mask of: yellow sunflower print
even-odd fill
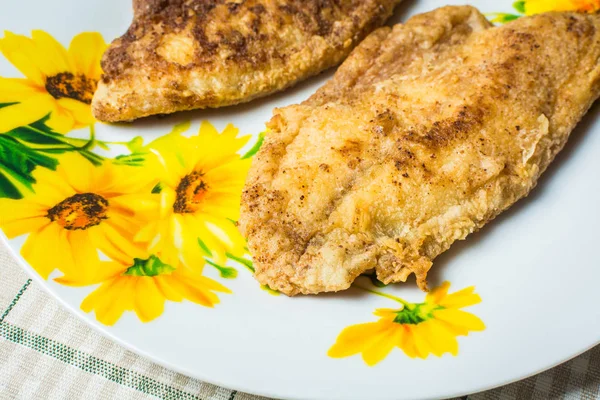
[[[531,15],[554,11],[560,11],[595,12],[600,10],[600,0],[524,0],[513,3],[513,6],[520,14]],[[500,23],[506,23],[521,17],[522,16],[508,13],[492,13],[488,15],[491,19],[491,22]]]
[[[600,0],[528,0],[522,2],[522,7],[526,15],[530,15],[553,11],[577,11],[594,12],[600,10]]]
[[[154,255],[125,262],[102,262],[101,269],[106,276],[100,278],[103,282],[97,289],[84,299],[80,308],[87,313],[94,311],[97,320],[106,325],[114,325],[121,317],[125,311],[133,311],[143,323],[152,321],[163,313],[166,301],[180,302],[185,299],[207,307],[212,307],[220,301],[215,292],[231,293],[229,289],[209,278],[200,275],[182,265],[174,267],[162,262],[160,257]]]
[[[55,172],[41,167],[34,169],[33,176],[37,183],[33,185],[34,193],[29,193],[22,200],[0,199],[0,225],[9,239],[28,234],[20,253],[45,280],[56,268],[64,274],[63,279],[74,282],[94,280],[95,276],[100,273],[98,249],[113,260],[129,260],[133,257],[142,257],[146,254],[142,245],[134,242],[133,236],[145,221],[156,217],[159,197],[150,192],[156,181],[156,173],[150,169],[116,165],[108,162],[95,166],[76,152],[59,157],[60,162]]]
[[[241,158],[237,152],[248,142],[250,136],[238,137],[238,129],[229,124],[220,134],[209,122],[203,122],[197,135],[188,138],[181,135],[178,129],[148,145],[151,152],[155,153],[162,172],[160,176],[160,212],[157,218],[142,229],[136,236],[136,240],[150,243],[149,249],[151,253],[161,252],[161,257],[168,265],[177,265],[180,261],[189,267],[193,267],[197,264],[203,265],[202,258],[208,257],[219,263],[225,262],[228,255],[239,256],[245,254],[245,241],[238,231],[235,222],[239,218],[241,194],[251,160]]]
[[[4,133],[21,126],[26,126],[49,115],[46,125],[55,131],[64,134],[71,130],[87,126],[94,122],[90,106],[93,95],[101,75],[100,59],[107,46],[99,33],[83,33],[75,36],[67,50],[49,34],[40,30],[33,30],[31,38],[6,31],[0,42],[0,51],[26,78],[0,78],[0,103],[12,104],[0,109],[0,133]]]
[[[364,289],[370,292],[398,301],[403,307],[399,309],[377,309],[374,314],[381,318],[376,322],[364,323],[345,328],[339,335],[335,343],[328,351],[329,357],[342,358],[361,353],[364,362],[371,367],[384,359],[397,346],[409,357],[426,359],[430,354],[440,357],[445,353],[458,354],[457,336],[466,335],[471,331],[480,331],[486,329],[483,323],[477,316],[459,309],[481,302],[480,296],[474,293],[474,287],[470,287],[448,295],[450,283],[446,282],[426,295],[425,303],[414,304],[384,293]]]

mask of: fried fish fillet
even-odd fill
[[[163,114],[192,109],[223,106],[244,102],[288,87],[299,81],[340,63],[367,34],[384,23],[400,0],[134,0],[134,21],[126,34],[112,43],[102,60],[104,74],[93,100],[92,106],[95,117],[103,121],[125,121],[155,114]]]
[[[383,283],[404,281],[413,273],[420,288],[427,290],[427,274],[435,257],[482,226],[530,192],[545,169],[565,144],[571,131],[600,94],[600,14],[552,13],[519,19],[501,27],[492,27],[476,9],[468,7],[447,7],[413,17],[405,24],[374,31],[347,59],[333,78],[306,102],[274,111],[265,143],[255,159],[243,194],[240,225],[254,257],[257,280],[289,295],[346,290],[357,276],[372,269]]]

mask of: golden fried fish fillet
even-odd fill
[[[258,281],[291,296],[347,289],[358,275],[374,269],[383,283],[404,281],[414,272],[419,287],[427,291],[426,277],[435,257],[528,194],[544,170],[563,147],[571,131],[600,94],[600,14],[552,13],[519,19],[501,27],[492,27],[475,8],[447,7],[411,18],[406,24],[374,31],[347,59],[333,78],[305,103],[276,110],[265,143],[255,159],[243,195],[240,225],[249,242]]]
[[[163,114],[192,109],[224,106],[248,101],[288,87],[299,81],[340,63],[367,34],[384,23],[400,0],[134,0],[134,21],[126,34],[112,43],[102,60],[104,74],[93,100],[92,106],[95,117],[103,121],[125,121],[155,114]]]

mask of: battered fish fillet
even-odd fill
[[[346,290],[357,276],[372,269],[383,283],[404,281],[413,273],[420,288],[427,290],[427,274],[435,257],[479,228],[527,194],[567,140],[570,133],[600,94],[600,14],[552,13],[519,19],[501,27],[492,27],[476,9],[469,7],[446,7],[411,18],[406,24],[377,30],[355,50],[331,80],[305,103],[276,110],[265,143],[254,161],[243,196],[241,227],[254,259],[258,281],[289,295]]]
[[[125,121],[155,114],[163,114],[192,109],[224,106],[248,101],[288,87],[299,81],[340,63],[365,36],[384,23],[400,0],[134,0],[134,21],[126,34],[112,43],[102,60],[104,74],[93,100],[92,106],[95,117],[103,121]]]

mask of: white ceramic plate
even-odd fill
[[[13,103],[26,103],[33,93],[7,94],[8,82],[0,83],[0,103],[13,104],[0,109],[0,189],[0,224],[10,238],[2,237],[36,280],[81,319],[125,346],[168,367],[197,378],[234,389],[279,398],[308,399],[417,399],[450,397],[483,390],[530,376],[568,359],[599,343],[600,337],[600,256],[597,250],[600,195],[600,124],[597,105],[585,118],[532,195],[466,241],[456,245],[436,261],[430,277],[432,287],[451,281],[450,293],[473,286],[480,297],[463,293],[460,304],[469,315],[454,311],[446,315],[449,324],[469,335],[458,337],[458,355],[411,357],[411,340],[396,348],[374,366],[368,366],[359,355],[333,359],[327,354],[338,339],[337,356],[352,347],[339,336],[343,329],[358,324],[373,323],[345,331],[348,335],[360,328],[365,340],[372,340],[377,328],[406,327],[372,314],[375,309],[402,307],[397,301],[355,288],[336,295],[289,298],[262,290],[243,265],[230,260],[228,266],[238,270],[237,279],[226,279],[205,260],[193,278],[181,275],[181,266],[132,262],[137,251],[120,248],[131,241],[121,236],[112,252],[102,250],[116,234],[107,228],[120,214],[123,232],[152,231],[151,220],[176,218],[150,213],[150,222],[126,214],[173,192],[164,183],[161,193],[150,194],[157,175],[147,153],[136,166],[136,155],[114,163],[115,156],[145,151],[134,137],[141,136],[145,146],[189,120],[191,127],[183,134],[196,139],[168,138],[163,145],[188,143],[191,149],[210,133],[207,125],[199,134],[200,121],[207,120],[221,132],[229,122],[253,138],[238,151],[241,156],[253,147],[274,107],[303,101],[331,76],[329,72],[285,92],[242,106],[186,113],[124,125],[95,124],[96,137],[101,143],[90,143],[84,103],[74,112],[66,110],[67,103],[38,98],[23,118]],[[31,37],[33,29],[45,31],[66,47],[81,32],[99,32],[107,42],[124,33],[132,17],[129,1],[22,0],[4,5],[0,14],[0,29]],[[93,59],[103,51],[96,33],[79,36],[70,56],[55,48],[46,54],[51,39],[38,31],[33,41],[5,34],[2,48],[32,79],[33,90],[44,96],[43,80],[68,65],[73,75],[88,73],[88,79],[97,79]],[[83,202],[73,195],[97,191],[131,197],[110,198],[109,210],[83,220],[71,219]],[[411,284],[377,288],[365,277],[358,284],[385,294],[398,296],[413,304],[422,303],[426,296]],[[446,4],[436,0],[405,1],[397,10],[393,23]],[[468,1],[484,11],[520,15],[510,0],[500,1]],[[99,263],[70,257],[91,243],[100,248]],[[23,78],[23,74],[0,55],[0,77]],[[416,341],[439,337],[434,321],[432,334],[410,326]],[[207,295],[207,287],[217,282],[233,292]],[[53,280],[69,272],[76,288]],[[165,179],[181,179],[167,161]],[[40,107],[46,107],[51,117],[36,123]],[[424,356],[434,348],[419,343]],[[125,207],[118,212],[110,209],[117,201]],[[452,351],[454,345],[445,343],[439,351]],[[543,2],[531,0],[524,5],[533,8]],[[51,190],[60,186],[63,202]],[[145,181],[126,179],[137,172]],[[218,296],[220,303],[211,308],[196,303],[215,303]],[[93,274],[99,270],[112,272],[99,278]],[[47,72],[36,84],[36,71]],[[108,257],[121,260],[123,271]],[[87,201],[99,205],[98,197],[87,197]],[[87,161],[79,147],[87,145]],[[114,142],[129,142],[129,147]]]

